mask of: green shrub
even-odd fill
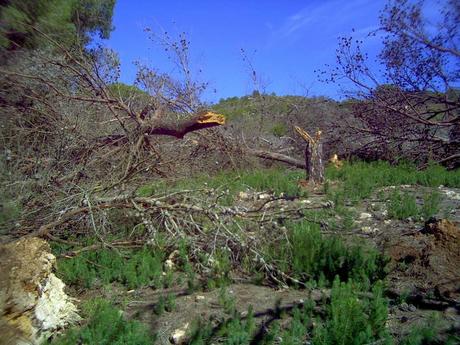
[[[283,123],[278,123],[274,125],[271,130],[272,134],[277,137],[281,137],[286,135],[288,130],[287,129],[286,125]]]
[[[57,270],[58,274],[67,284],[82,285],[86,287],[91,287],[98,279],[104,284],[108,284],[114,282],[118,282],[124,284],[129,288],[137,288],[141,286],[151,285],[157,288],[162,287],[162,265],[164,258],[162,252],[146,247],[136,251],[130,251],[128,258],[123,257],[119,252],[106,248],[96,251],[89,251],[80,253],[77,257],[58,259]]]
[[[109,302],[101,299],[88,301],[84,306],[84,315],[87,319],[87,323],[83,326],[79,328],[71,328],[68,332],[49,343],[55,345],[72,345],[76,344],[99,345],[144,345],[150,345],[154,343],[154,339],[149,333],[145,326],[137,321],[125,321],[121,311],[112,306]]]
[[[440,332],[442,325],[440,318],[435,313],[424,322],[411,327],[411,329],[408,335],[404,337],[400,343],[400,345],[454,345],[460,343],[460,337],[454,327],[444,332],[444,335],[440,336]]]
[[[324,282],[329,286],[333,281],[337,274],[343,282],[352,279],[368,285],[384,277],[386,273],[385,269],[387,261],[377,250],[360,244],[346,245],[338,236],[323,236],[317,224],[306,222],[297,222],[288,225],[289,233],[289,240],[268,249],[268,255],[272,261],[276,263],[281,270],[289,272],[297,279],[304,282],[311,280]]]
[[[232,282],[230,274],[232,267],[231,259],[228,250],[218,248],[216,251],[212,261],[212,269],[208,278],[208,288],[215,288],[227,286]]]
[[[355,201],[368,197],[376,188],[394,185],[420,185],[432,187],[437,187],[441,185],[452,187],[460,187],[460,170],[455,170],[449,171],[440,166],[432,165],[424,170],[419,170],[413,165],[408,163],[392,166],[388,162],[379,161],[369,163],[363,162],[346,162],[342,168],[338,169],[331,165],[326,168],[326,177],[329,179],[337,179],[343,181],[343,190],[348,199]]]
[[[230,294],[227,288],[223,287],[219,289],[219,293],[218,300],[220,305],[224,310],[227,314],[234,314],[235,310],[236,310],[235,303],[235,297],[231,295]]]
[[[440,210],[441,195],[437,191],[433,191],[433,192],[425,195],[423,199],[423,205],[421,208],[420,212],[422,216],[425,220],[427,220],[431,217],[437,214]]]
[[[306,304],[304,307],[300,308],[297,307],[293,309],[292,313],[292,319],[288,327],[279,333],[278,339],[282,339],[281,340],[280,344],[285,345],[300,345],[305,344],[308,333],[311,326],[312,320],[312,304]]]
[[[411,194],[406,192],[402,194],[398,192],[393,192],[390,197],[388,208],[388,215],[390,218],[401,219],[405,219],[409,217],[415,217],[419,215],[419,210],[416,202],[416,198]]]
[[[211,322],[204,322],[200,320],[196,322],[192,329],[192,334],[188,343],[192,345],[203,345],[215,343],[230,345],[249,345],[253,337],[256,328],[252,306],[249,306],[247,315],[243,320],[235,311],[230,319],[224,320],[214,328]],[[219,341],[213,341],[216,337]]]
[[[401,219],[406,219],[410,217],[421,217],[426,220],[438,213],[440,209],[440,203],[441,199],[440,194],[436,191],[426,194],[423,198],[423,205],[419,206],[417,204],[415,196],[407,192],[402,194],[396,191],[390,195],[388,207],[388,214],[390,218]]]
[[[327,307],[327,316],[323,323],[319,323],[318,327],[314,328],[313,341],[313,345],[330,345],[334,344],[349,345],[356,345],[372,343],[379,340],[379,344],[390,344],[391,340],[385,328],[388,313],[386,300],[382,296],[383,289],[381,284],[377,284],[373,287],[371,299],[366,299],[360,298],[359,294],[362,290],[352,280],[346,283],[340,282],[338,278],[334,280],[331,295],[331,303]]]

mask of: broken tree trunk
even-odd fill
[[[187,118],[181,121],[173,123],[164,122],[158,122],[153,126],[148,128],[145,133],[149,135],[166,135],[173,136],[177,138],[182,139],[187,133],[198,130],[217,126],[225,124],[225,116],[211,112],[206,112],[200,113],[190,118]]]
[[[324,182],[324,172],[325,168],[324,163],[322,146],[321,137],[321,132],[319,129],[316,133],[314,138],[310,136],[307,132],[300,128],[301,127],[296,126],[295,129],[300,136],[304,139],[306,143],[305,154],[305,161],[307,178],[310,183],[316,184],[320,184]]]
[[[151,124],[147,124],[143,127],[142,134],[149,136],[150,135],[157,135],[172,136],[181,139],[188,133],[207,128],[223,125],[225,124],[225,116],[208,111],[199,113],[197,115],[177,121],[172,120],[156,119]],[[128,137],[123,134],[114,134],[112,135],[96,138],[100,146],[117,146],[126,144],[128,141]]]

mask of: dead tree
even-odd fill
[[[322,131],[318,130],[317,131],[314,138],[311,136],[304,130],[297,126],[295,126],[296,132],[304,139],[306,143],[305,154],[305,162],[307,178],[310,183],[315,184],[320,184],[324,182],[324,172],[325,168],[324,163],[321,136]]]

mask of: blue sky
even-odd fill
[[[174,67],[165,57],[161,50],[149,40],[143,28],[148,27],[157,32],[164,30],[174,34],[186,32],[191,44],[191,61],[195,71],[203,70],[199,78],[211,82],[205,97],[206,101],[216,101],[221,98],[244,95],[253,91],[253,86],[247,66],[242,58],[241,49],[245,50],[256,70],[264,82],[267,91],[279,94],[299,94],[313,96],[323,95],[336,98],[341,96],[339,87],[318,82],[314,70],[324,68],[325,64],[334,64],[338,36],[349,35],[354,28],[356,37],[364,37],[370,31],[377,28],[379,12],[386,3],[382,0],[342,0],[286,1],[279,0],[253,1],[204,1],[187,1],[117,0],[114,16],[115,29],[106,45],[118,52],[122,63],[121,82],[133,83],[136,69],[132,62],[139,61],[165,72],[174,73]],[[378,39],[367,39],[366,48],[373,56],[380,48]]]

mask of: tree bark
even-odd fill
[[[300,160],[278,153],[260,150],[252,149],[247,149],[246,152],[251,155],[261,158],[266,159],[283,162],[284,163],[297,167],[297,168],[306,169],[306,164]]]
[[[305,131],[299,127],[296,126],[295,129],[300,136],[304,139],[306,143],[305,154],[305,161],[307,180],[311,183],[316,184],[320,184],[324,182],[324,175],[325,165],[323,157],[323,152],[321,138],[321,132],[319,129],[316,133],[314,137],[311,136]]]
[[[319,142],[312,144],[308,142],[307,143],[305,151],[306,171],[307,177],[309,181],[315,184],[320,184],[324,182],[324,170],[323,153],[322,144],[323,143]]]
[[[172,136],[181,139],[188,133],[190,132],[213,127],[225,124],[225,116],[211,112],[203,112],[191,117],[175,122],[171,121],[159,120],[154,121],[151,125],[145,127],[142,131],[143,134],[148,135],[159,135]],[[111,135],[97,138],[97,142],[102,146],[108,145],[115,146],[126,144],[128,141],[127,135],[119,134]]]

